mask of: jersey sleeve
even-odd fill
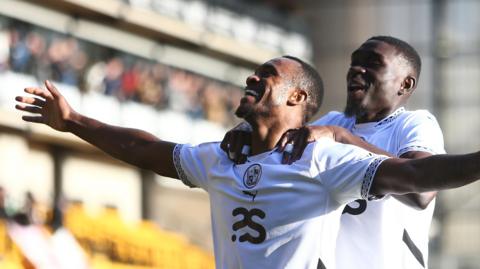
[[[333,199],[342,205],[357,199],[373,199],[377,197],[370,196],[369,192],[376,172],[381,163],[389,157],[374,154],[356,146],[337,143],[328,149],[323,149],[324,153],[320,154],[321,158],[317,160],[321,170],[319,177],[322,183],[328,188]],[[324,154],[328,154],[327,158]]]
[[[433,115],[426,111],[416,111],[404,121],[405,123],[399,133],[399,144],[396,156],[400,157],[404,153],[412,151],[418,151],[427,152],[433,154],[441,154],[445,153],[443,135],[438,123]]]
[[[173,160],[179,179],[186,185],[190,187],[199,187],[208,191],[208,175],[214,165],[222,158],[220,149],[219,148],[219,143],[206,143],[195,146],[188,144],[177,144],[174,149],[173,154]]]

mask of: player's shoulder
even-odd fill
[[[405,120],[416,121],[420,121],[424,120],[429,121],[435,121],[436,123],[436,119],[435,117],[432,113],[427,110],[423,109],[418,109],[420,110],[406,110],[398,117]]]
[[[367,158],[372,156],[373,154],[359,147],[353,145],[340,143],[328,138],[324,138],[318,140],[314,143],[313,154],[315,161],[325,168],[329,169],[335,167],[344,163],[348,163]]]
[[[227,159],[228,161],[228,157],[225,152],[221,149],[220,144],[220,142],[204,142],[206,143],[201,143],[196,145],[192,144],[180,144],[176,147],[180,147],[183,149],[200,158],[207,158],[211,159],[215,158],[220,159]]]
[[[323,116],[316,120],[310,123],[310,125],[341,125],[338,123],[344,123],[352,120],[353,119],[348,117],[342,112],[334,111],[330,111]]]
[[[420,126],[424,125],[431,126],[438,126],[438,123],[434,115],[427,110],[422,109],[420,110],[406,110],[400,114],[394,124],[399,128],[406,129],[413,128],[416,126]]]

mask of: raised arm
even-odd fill
[[[384,155],[391,157],[395,157],[395,156],[367,142],[359,137],[354,135],[346,129],[336,126],[332,126],[335,134],[335,140],[340,143],[349,144],[355,145],[362,148],[374,153]],[[403,195],[391,195],[401,202],[409,206],[419,209],[425,209],[428,205],[436,196],[436,192],[428,192],[424,193],[411,193]],[[433,155],[427,152],[415,151],[410,151],[401,155],[400,158],[411,159],[417,159],[431,156]]]
[[[19,102],[16,106],[16,109],[34,114],[22,116],[23,121],[45,124],[58,131],[65,132],[70,132],[112,156],[118,159],[141,168],[151,170],[161,175],[169,177],[178,178],[172,159],[172,154],[175,144],[173,143],[162,141],[153,135],[147,132],[135,129],[113,126],[85,116],[73,110],[66,100],[60,93],[53,84],[48,81],[45,82],[46,90],[39,88],[26,88],[25,92],[34,96],[18,96],[14,99]]]
[[[460,187],[474,182],[480,178],[480,152],[461,155],[449,155],[445,154],[439,155],[434,155],[426,158],[410,160],[406,159],[392,158],[384,161],[377,170],[370,190],[370,194],[375,196],[389,194],[402,194],[435,191]]]

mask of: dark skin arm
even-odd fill
[[[16,109],[34,114],[21,117],[24,121],[36,123],[42,123],[49,126],[58,131],[65,132],[70,132],[97,147],[113,157],[138,167],[151,170],[163,176],[178,178],[173,162],[172,155],[175,144],[173,143],[162,141],[150,133],[135,129],[119,127],[103,123],[94,119],[84,116],[72,109],[66,100],[55,87],[50,82],[45,81],[46,90],[39,88],[26,88],[25,92],[34,96],[18,96],[14,99],[20,103],[16,105]]]
[[[295,145],[293,151],[290,153],[284,153],[284,162],[291,164],[296,160],[300,159],[303,152],[308,143],[318,140],[321,137],[331,137],[336,141],[341,143],[354,145],[374,153],[391,157],[395,157],[395,156],[367,142],[359,137],[354,135],[346,129],[338,126],[304,126],[304,127],[287,132],[282,138],[280,142],[280,150],[284,150],[286,143],[292,143]],[[398,200],[407,205],[417,209],[425,209],[434,198],[437,192],[429,192],[425,193],[411,193],[403,195],[391,195]],[[412,159],[417,159],[432,156],[430,153],[417,151],[412,151],[403,154],[399,158]]]
[[[342,143],[355,145],[362,148],[374,153],[383,155],[391,157],[395,157],[395,156],[375,146],[352,134],[347,130],[341,127],[333,126],[335,134],[336,133],[335,137],[336,141]],[[428,192],[424,193],[410,193],[403,195],[391,195],[401,202],[407,205],[417,209],[425,209],[428,205],[435,197],[437,192]],[[412,152],[407,152],[401,155],[400,158],[409,159],[418,159],[428,157],[433,155],[427,152],[415,151],[410,151]]]
[[[404,194],[418,192],[425,192],[442,190],[461,187],[476,181],[480,178],[480,151],[474,153],[459,155],[452,155],[442,154],[419,159],[407,159],[393,158],[385,160],[378,168],[374,177],[370,191],[370,195],[379,196],[389,194]]]
[[[417,209],[426,209],[429,204],[436,196],[437,192],[433,191],[434,192],[415,193],[411,193],[403,195],[391,195],[398,200],[407,205]],[[407,152],[401,155],[400,158],[409,159],[416,159],[425,158],[433,155],[427,152],[415,151],[410,151],[412,152]]]

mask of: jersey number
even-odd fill
[[[259,244],[263,242],[266,238],[266,231],[264,227],[260,224],[254,221],[252,217],[257,217],[261,219],[265,219],[265,212],[259,209],[255,208],[249,210],[242,207],[237,207],[232,212],[233,217],[240,215],[244,218],[234,223],[232,226],[233,231],[235,232],[242,228],[247,227],[257,232],[258,235],[254,236],[248,233],[244,233],[238,237],[239,242],[243,242],[247,241],[254,244]],[[234,233],[232,236],[232,241],[236,241],[237,237]]]
[[[343,214],[347,213],[348,214],[355,215],[359,215],[363,213],[366,209],[367,208],[367,204],[366,200],[360,199],[358,199],[353,202],[345,206],[345,207],[342,213]],[[357,207],[353,207],[349,205],[353,203],[357,203],[358,205]]]

